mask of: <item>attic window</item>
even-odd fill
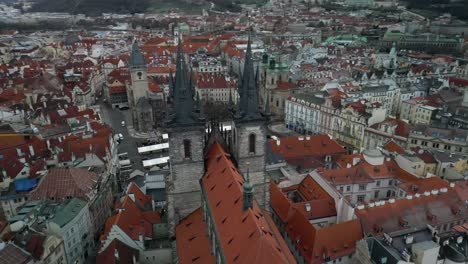
[[[216,207],[218,207],[221,203],[221,201],[219,201],[216,203]]]
[[[231,238],[228,242],[228,244],[231,244],[234,238]]]
[[[192,262],[194,262],[198,260],[199,259],[201,258],[199,256],[197,257],[192,258]]]
[[[217,162],[219,162],[222,156],[220,155],[216,157]]]
[[[216,186],[217,185],[213,185],[210,189],[212,192]]]
[[[253,231],[249,234],[249,238],[253,237],[253,236],[255,233],[255,231]]]
[[[239,259],[240,254],[236,255],[238,256],[235,256],[233,260],[236,261]]]
[[[234,204],[237,204],[239,202],[240,198],[239,196],[234,202]]]
[[[226,216],[222,221],[222,225],[223,224],[226,222],[227,218]]]
[[[190,222],[185,225],[187,227],[188,227],[192,225],[192,222]]]
[[[195,239],[196,237],[197,236],[193,236],[188,239],[189,242]]]
[[[232,182],[231,182],[228,186],[229,189],[232,185],[234,183]]]
[[[226,170],[226,168],[224,168],[221,173],[224,173]]]

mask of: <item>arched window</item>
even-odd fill
[[[186,139],[183,141],[184,151],[184,158],[191,158],[191,144],[190,140]]]
[[[255,153],[256,136],[255,134],[250,134],[249,137],[249,153]]]

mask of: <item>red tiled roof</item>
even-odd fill
[[[287,223],[285,228],[291,240],[295,242],[297,247],[301,254],[306,259],[306,263],[315,264],[324,263],[326,258],[334,259],[354,253],[356,242],[362,238],[362,231],[358,220],[354,220],[329,226],[317,230],[300,212],[295,212]]]
[[[313,159],[318,161],[312,164],[321,165],[325,160],[325,156],[330,155],[337,155],[346,153],[346,149],[326,135],[312,135],[314,136],[300,137],[295,136],[280,138],[279,141],[279,146],[277,140],[270,140],[270,144],[273,152],[282,155],[285,161],[293,165],[305,168],[307,164],[311,164],[309,160]],[[301,137],[304,140],[300,140]]]
[[[87,195],[89,193],[93,190],[97,183],[98,178],[96,173],[88,171],[84,169],[70,168],[54,168],[49,171],[40,182],[37,188],[30,193],[30,199],[35,200],[46,199],[63,200],[69,197],[75,197],[87,200],[89,199]]]
[[[130,247],[115,238],[108,246],[107,248],[100,253],[97,257],[96,263],[111,264],[129,264],[134,263],[133,260],[138,260],[139,253],[138,250],[134,249]]]
[[[427,224],[434,226],[462,220],[465,221],[468,219],[468,209],[464,205],[465,202],[460,200],[457,195],[449,190],[447,193],[440,193],[436,195],[430,194],[429,196],[423,195],[417,197],[413,196],[412,199],[398,199],[392,203],[388,202],[384,205],[371,207],[373,208],[357,209],[355,212],[362,225],[364,232],[367,234],[381,235],[383,232],[387,233],[414,228],[426,227]],[[435,217],[428,217],[430,215]]]
[[[383,146],[383,150],[384,149],[392,153],[396,153],[401,154],[401,155],[405,153],[405,150],[399,145],[395,142],[393,141],[389,141]]]
[[[327,217],[336,216],[336,209],[334,200],[311,176],[307,176],[300,184],[296,185],[280,190],[276,184],[272,183],[270,185],[270,198],[272,207],[277,213],[283,222],[287,222],[289,217],[296,211],[300,211],[308,220],[317,219]],[[285,193],[295,191],[301,200],[298,202],[294,202],[289,199]],[[307,211],[307,207],[313,208],[311,210]]]
[[[152,211],[142,211],[128,195],[116,206],[117,214],[111,217],[106,221],[105,230],[102,236],[101,235],[101,240],[105,240],[113,226],[116,225],[120,227],[126,234],[134,240],[139,240],[140,234],[148,238],[152,238],[152,228],[153,224],[160,222],[160,216],[158,212]]]
[[[235,83],[233,80],[229,80],[224,74],[214,73],[197,73],[196,75],[197,83],[197,87],[198,89],[221,88],[230,88],[235,87]]]
[[[425,192],[430,192],[433,190],[438,190],[442,188],[448,188],[449,184],[445,181],[438,177],[432,177],[430,178],[426,178],[416,179],[416,180],[404,183],[401,183],[398,187],[405,191],[408,195],[416,194],[417,193],[421,194]]]
[[[228,153],[225,152],[220,144],[214,142],[207,155],[206,168],[206,172],[202,179],[201,183],[206,195],[207,203],[210,208],[212,214],[223,252],[227,262],[246,263],[295,263],[294,259],[278,231],[271,226],[275,226],[266,215],[268,212],[262,212],[255,201],[252,208],[243,211],[243,178],[233,164]]]
[[[207,232],[207,226],[203,219],[203,212],[201,208],[199,208],[185,218],[177,225],[176,230],[178,258],[180,264],[198,263],[205,264],[215,263],[215,259],[210,250],[210,241]]]
[[[130,194],[134,196],[134,200],[138,207],[143,210],[147,210],[152,208],[152,198],[149,196],[144,194],[138,186],[133,182],[131,182],[128,187],[127,190],[127,195],[131,195]]]
[[[277,84],[277,89],[282,90],[290,90],[298,87],[297,86],[297,85],[293,83],[288,82],[278,81]]]
[[[7,244],[5,248],[4,249],[0,251],[0,264],[9,264],[13,263],[18,264],[26,264],[31,262],[31,257],[24,252],[16,246],[12,244]]]
[[[38,234],[33,234],[29,240],[26,244],[25,248],[27,252],[28,252],[32,255],[35,260],[40,260],[44,251],[44,245],[43,245],[46,238],[45,236]]]
[[[380,178],[394,178],[404,182],[413,181],[417,179],[417,177],[401,169],[394,160],[385,160],[382,165],[372,165],[368,163],[361,157],[360,161],[354,166],[331,170],[320,170],[319,173],[325,179],[329,182],[335,185],[340,185],[354,183],[368,183]],[[351,157],[348,163],[353,165]],[[352,157],[360,157],[357,155],[352,155]],[[343,156],[339,157],[343,160]],[[351,155],[343,155],[346,156],[351,156]]]
[[[113,86],[109,87],[109,93],[111,94],[126,93],[126,86],[122,86],[124,85],[120,86]]]
[[[454,189],[459,198],[463,201],[468,201],[468,180],[464,180],[466,181],[460,181],[455,184],[455,189]]]

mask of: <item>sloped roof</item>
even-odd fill
[[[128,195],[116,206],[117,214],[107,219],[105,226],[105,230],[102,236],[101,235],[101,240],[105,240],[110,231],[114,225],[118,226],[129,236],[134,240],[139,240],[139,235],[141,234],[145,237],[152,238],[152,225],[161,221],[160,216],[158,212],[152,211],[142,211]]]
[[[57,200],[63,200],[69,197],[78,197],[86,200],[88,199],[87,194],[91,192],[97,184],[98,177],[95,172],[90,172],[85,169],[69,168],[53,168],[44,177],[40,182],[37,188],[30,193],[30,198],[33,200],[45,199],[47,198]]]
[[[3,250],[0,250],[0,264],[9,264],[13,263],[18,264],[24,264],[29,263],[32,259],[31,257],[16,246],[12,244],[8,244]]]
[[[230,158],[219,143],[214,143],[208,152],[207,157],[207,170],[201,181],[202,186],[206,195],[207,202],[212,214],[222,249],[227,262],[246,263],[267,263],[271,264],[276,263],[295,263],[294,259],[278,231],[269,217],[267,212],[262,212],[255,201],[253,207],[243,211],[243,186],[244,180]]]
[[[207,232],[207,226],[203,219],[203,212],[201,208],[199,208],[185,218],[177,225],[176,230],[178,257],[179,263],[182,264],[194,263],[205,264],[215,263],[215,257],[211,254],[210,241]]]
[[[105,250],[102,251],[97,257],[96,263],[115,264],[128,264],[133,263],[134,257],[137,261],[139,254],[138,250],[132,248],[123,243],[116,239],[114,239]],[[117,258],[116,253],[118,256]]]
[[[319,164],[324,161],[324,157],[327,155],[343,154],[347,151],[339,144],[326,135],[311,135],[313,136],[299,137],[295,136],[280,138],[278,144],[278,140],[270,140],[269,144],[271,145],[272,152],[280,154],[283,156],[284,160],[293,165],[305,167],[309,163],[311,158],[314,158]]]
[[[143,210],[150,210],[152,207],[152,198],[149,196],[144,194],[138,186],[133,182],[131,182],[128,187],[127,190],[127,195],[133,195],[134,197],[134,201],[139,208]]]
[[[383,146],[383,150],[384,149],[390,152],[395,153],[401,154],[401,155],[405,153],[405,151],[402,147],[392,140],[388,142]]]
[[[466,221],[468,218],[468,209],[455,193],[450,191],[446,193],[440,193],[436,195],[430,194],[429,196],[423,195],[418,197],[414,196],[410,199],[405,198],[399,199],[392,203],[388,202],[383,205],[370,208],[358,209],[355,212],[362,225],[364,232],[368,234],[380,235],[384,232],[389,233],[401,230],[424,227],[428,224],[435,226],[442,224],[459,221]]]

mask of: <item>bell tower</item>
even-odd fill
[[[131,78],[131,91],[132,95],[131,97],[134,103],[133,106],[135,106],[139,99],[147,96],[148,87],[147,66],[143,55],[136,41],[132,46],[132,50],[129,63],[129,67]]]
[[[194,101],[195,93],[192,76],[186,64],[182,50],[182,45],[179,38],[179,42],[176,60],[176,69],[175,78],[171,77],[171,96],[172,106],[168,114],[165,124],[167,130],[169,134],[169,151],[171,172],[166,182],[168,217],[169,228],[171,235],[175,235],[175,227],[179,221],[201,206],[201,197],[199,181],[204,172],[204,143],[205,121],[203,111],[198,111],[197,106]]]
[[[261,112],[259,104],[259,70],[254,71],[250,35],[246,52],[243,73],[239,82],[238,92],[240,96],[232,123],[231,151],[237,163],[239,169],[244,176],[249,171],[250,181],[254,190],[254,196],[258,204],[263,208],[267,209],[269,202],[269,189],[268,191],[269,179],[265,172],[265,157],[267,138],[266,124],[269,115],[268,111]],[[251,164],[250,169],[248,164]]]

